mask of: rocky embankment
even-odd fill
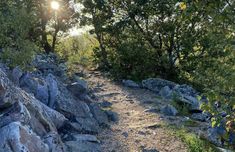
[[[200,122],[204,122],[202,125],[203,130],[198,128],[194,132],[201,137],[206,139],[215,145],[220,147],[224,147],[225,141],[231,145],[235,145],[235,133],[230,131],[227,135],[225,121],[222,120],[219,126],[211,127],[211,121],[212,115],[208,112],[204,112],[199,108],[203,103],[208,105],[208,101],[206,97],[200,94],[200,93],[190,86],[185,84],[181,85],[170,81],[158,78],[150,78],[142,81],[140,85],[131,80],[123,80],[123,84],[128,87],[135,88],[143,88],[147,89],[151,91],[160,97],[164,103],[163,105],[159,107],[158,111],[166,116],[179,116],[184,117],[189,120],[192,120]],[[224,111],[220,114],[225,120],[227,115]],[[215,108],[221,108],[215,104]],[[199,98],[197,98],[200,97],[200,101]]]
[[[92,151],[96,152],[100,151],[99,141],[95,135],[98,134],[102,127],[107,126],[108,121],[108,117],[92,99],[89,95],[89,90],[86,81],[82,80],[78,77],[74,76],[72,79],[68,79],[65,74],[66,70],[66,66],[63,64],[57,64],[56,57],[52,54],[48,56],[44,55],[37,55],[33,63],[35,70],[32,72],[24,72],[18,68],[11,70],[1,63],[0,74],[0,148],[0,152],[73,152]]]

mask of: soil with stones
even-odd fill
[[[92,90],[96,97],[100,99],[101,101],[110,102],[108,108],[117,115],[116,121],[109,124],[110,126],[101,133],[98,137],[101,141],[102,151],[107,152],[175,152],[187,152],[187,147],[181,140],[169,133],[169,130],[161,124],[164,124],[173,122],[178,121],[177,117],[167,117],[163,115],[159,112],[159,107],[165,103],[158,96],[151,92],[147,90],[138,88],[139,89],[128,88],[116,83],[104,76],[100,72],[94,71],[89,71],[86,78],[89,83]]]

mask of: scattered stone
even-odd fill
[[[108,108],[112,106],[112,103],[107,101],[104,101],[100,103],[100,106],[103,108]]]
[[[160,111],[162,112],[160,113],[162,113],[169,116],[173,116],[177,115],[178,111],[174,108],[176,107],[172,107],[174,106],[168,104],[168,105],[162,107]]]
[[[143,149],[142,152],[160,152],[158,150],[154,149]]]
[[[156,93],[159,93],[162,88],[166,86],[167,86],[171,89],[173,89],[176,85],[175,83],[170,81],[158,78],[150,78],[146,80],[144,80],[142,81],[142,85],[143,87],[148,89]]]
[[[124,86],[132,88],[139,88],[140,86],[135,82],[131,80],[122,80],[122,82],[124,85]]]
[[[107,125],[108,123],[108,118],[105,112],[101,110],[99,106],[97,105],[99,104],[91,103],[90,105],[90,109],[94,117],[98,122],[100,125]]]
[[[195,120],[202,121],[203,122],[208,120],[208,115],[207,115],[204,113],[193,113],[191,116],[191,118]]]
[[[82,80],[77,80],[77,82],[75,82],[67,86],[67,87],[75,96],[79,98],[80,97],[82,96],[80,95],[86,94],[88,91],[88,86],[86,81]]]
[[[93,142],[79,141],[67,141],[69,142],[65,142],[66,147],[65,150],[67,152],[101,152],[101,149],[99,144]]]
[[[110,121],[117,122],[119,120],[118,115],[118,114],[112,111],[105,111],[106,115],[107,114],[109,122]]]
[[[128,133],[127,132],[123,132],[122,134],[126,139],[128,137]]]
[[[152,108],[144,110],[144,112],[153,113],[158,113],[160,110],[157,108]]]

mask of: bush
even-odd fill
[[[3,6],[1,2],[0,4],[0,26],[1,24],[0,33],[0,43],[1,55],[1,59],[11,67],[20,66],[23,68],[28,68],[33,58],[34,53],[37,48],[36,47],[29,37],[29,33],[31,29],[31,25],[33,24],[33,16],[29,13],[27,12],[25,8],[18,8],[18,6],[16,6],[9,2],[4,5]]]
[[[97,47],[98,46],[98,42],[97,41],[93,36],[86,34],[82,35],[76,36],[73,37],[70,37],[63,39],[60,40],[56,50],[56,52],[61,58],[66,60],[67,61],[67,65],[69,69],[70,72],[76,71],[76,68],[78,68],[78,66],[83,66],[84,68],[88,68],[93,66],[93,59],[94,61],[93,52],[93,48]]]

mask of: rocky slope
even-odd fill
[[[18,67],[12,70],[8,69],[5,65],[1,64],[0,73],[0,133],[1,137],[0,142],[0,152],[65,152],[92,151],[96,152],[100,151],[99,141],[95,136],[108,121],[108,117],[92,99],[88,96],[89,90],[85,81],[75,77],[73,80],[65,80],[65,67],[62,63],[59,67],[56,64],[56,57],[53,55],[48,56],[42,55],[38,55],[33,63],[36,68],[33,72],[22,72]]]

